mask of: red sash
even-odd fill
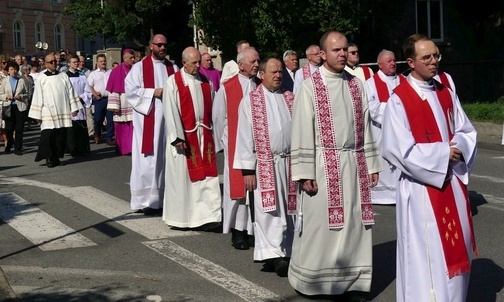
[[[466,272],[470,271],[470,264],[464,240],[464,235],[461,226],[460,219],[455,200],[451,181],[447,180],[440,189],[432,186],[426,185],[427,190],[438,228],[439,233],[443,248],[445,260],[448,270],[449,278],[462,274]],[[402,101],[410,126],[412,134],[415,139],[416,143],[423,143],[442,142],[443,140],[432,110],[427,100],[423,101],[409,83],[403,83],[396,87],[394,91]],[[453,113],[453,101],[447,87],[435,81],[435,88],[438,99],[443,111],[449,134],[449,140],[453,139],[453,127],[451,124]],[[467,188],[463,184],[461,188],[467,197]],[[469,209],[468,217],[472,229],[472,218]],[[475,248],[474,239],[472,233],[473,248]]]
[[[364,65],[361,65],[361,66],[363,70],[365,80],[368,80],[371,76],[371,70],[368,66]]]
[[[143,131],[142,142],[142,146],[141,153],[148,155],[154,153],[154,136],[155,114],[155,102],[153,102],[151,111],[146,115],[144,117]],[[142,61],[142,70],[143,74],[144,88],[155,88],[154,67],[153,62],[151,56],[146,56]],[[168,76],[174,74],[174,70],[173,66],[171,62],[165,59],[165,63],[167,71]]]
[[[275,184],[274,163],[273,154],[271,150],[271,144],[269,136],[267,115],[264,92],[263,86],[259,85],[254,91],[250,93],[250,97],[253,125],[253,133],[257,159],[257,172],[259,180],[262,206],[263,212],[270,212],[276,210],[276,195]],[[289,157],[287,168],[288,168],[288,188],[287,205],[288,215],[296,214],[297,202],[296,204],[297,185],[292,179],[291,174],[290,155],[285,155]],[[283,91],[283,98],[289,111],[292,116],[292,111],[294,95],[291,91]]]
[[[230,199],[240,199],[246,196],[244,180],[241,170],[235,169],[233,167],[234,158],[236,146],[236,141],[238,122],[238,113],[239,105],[243,97],[243,91],[238,77],[240,76],[236,75],[224,83],[224,87],[226,95],[227,108],[228,150],[229,181],[230,185]],[[257,78],[256,84],[260,85],[260,80]]]
[[[185,85],[180,70],[174,76],[177,87],[179,91],[180,103],[180,113],[185,135],[185,141],[187,145],[186,156],[188,171],[190,178],[192,182],[203,180],[207,177],[216,177],[218,176],[215,154],[215,149],[213,137],[211,129],[211,110],[212,106],[211,87],[207,78],[203,75],[199,74],[201,81],[201,88],[203,96],[204,110],[203,121],[197,121],[194,109],[193,101],[189,87]],[[203,127],[202,151],[200,147],[198,133],[199,127]]]
[[[319,68],[311,77],[315,93],[316,116],[324,163],[328,205],[328,223],[329,229],[336,229],[343,228],[344,224],[344,214],[342,193],[341,172],[339,158],[339,152],[334,127],[334,121],[329,93],[327,85],[323,81],[322,75]],[[353,109],[355,140],[355,154],[357,161],[357,174],[361,207],[361,217],[364,225],[370,225],[374,224],[374,216],[372,208],[368,168],[364,151],[364,118],[361,93],[356,78],[345,72],[344,74],[352,101]]]
[[[382,80],[378,74],[379,73],[377,73],[373,75],[374,83],[375,81],[375,86],[377,90],[377,94],[379,101],[383,103],[387,102],[390,96],[389,90],[386,83]],[[401,74],[397,75],[401,84],[405,81],[405,77]]]

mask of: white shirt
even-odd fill
[[[111,72],[112,71],[108,69],[102,70],[98,69],[94,69],[89,75],[87,79],[87,82],[89,86],[93,87],[94,90],[101,93],[102,97],[108,97],[109,93],[106,89],[107,82]]]

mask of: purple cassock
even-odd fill
[[[200,67],[199,72],[205,75],[212,83],[215,91],[218,91],[220,83],[220,77],[221,77],[220,73],[217,69],[213,68],[207,69],[203,67]]]

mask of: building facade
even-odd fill
[[[67,0],[0,0],[0,53],[8,54],[13,56],[17,54],[40,55],[52,51],[58,51],[62,49],[75,53],[76,34],[71,28],[72,18],[63,14]],[[39,48],[35,47],[40,41]]]

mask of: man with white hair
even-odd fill
[[[206,77],[199,72],[201,56],[199,51],[193,47],[187,47],[182,54],[183,69],[168,78],[163,89],[163,102],[166,127],[166,155],[163,219],[170,226],[181,228],[194,228],[202,226],[208,227],[217,226],[221,221],[221,197],[215,152],[215,146],[212,131],[212,105],[214,93],[211,83]]]
[[[226,81],[228,80],[239,73],[239,69],[238,64],[233,60],[229,60],[231,61],[226,62],[224,66],[223,67],[220,81],[221,85]],[[244,40],[239,40],[236,44],[237,53],[239,53],[244,49],[245,49],[251,46],[250,45],[248,41]]]
[[[310,77],[316,71],[317,71],[319,66],[321,65],[322,61],[320,54],[320,47],[314,44],[307,47],[305,54],[307,59],[309,63],[304,66],[296,71],[294,79],[293,92],[295,93],[302,82],[304,80]]]
[[[223,233],[232,233],[232,244],[236,249],[245,250],[250,248],[249,239],[249,235],[253,235],[252,223],[250,217],[250,210],[249,206],[246,202],[246,195],[243,177],[241,170],[233,169],[233,163],[236,147],[236,141],[238,122],[238,109],[242,99],[255,89],[260,82],[257,77],[259,65],[259,55],[254,48],[248,48],[237,54],[237,60],[240,72],[229,80],[224,83],[222,88],[217,93],[215,97],[212,112],[215,142],[217,151],[224,150],[223,212]]]
[[[392,51],[383,49],[378,55],[377,59],[379,71],[364,83],[368,99],[370,116],[371,115],[373,135],[378,146],[381,142],[381,130],[383,118],[383,114],[387,105],[387,102],[393,90],[400,82],[405,80],[404,76],[396,74],[397,65],[395,55]],[[401,172],[382,158],[382,165],[384,169],[381,173],[377,185],[371,189],[372,204],[395,204],[396,189],[400,173]]]
[[[283,60],[285,68],[283,70],[282,80],[282,84],[281,88],[292,92],[294,87],[294,82],[296,70],[298,69],[298,58],[297,53],[293,50],[286,50],[283,55]]]

